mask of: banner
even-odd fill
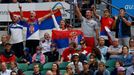
[[[125,8],[128,13],[134,16],[134,0],[112,0],[112,5],[117,7],[120,8]],[[119,14],[119,11],[114,8],[112,8],[112,15],[115,16]]]
[[[22,10],[26,12],[33,11],[46,11],[52,9],[53,9],[53,10],[57,8],[62,8],[60,9],[61,13],[61,16],[65,19],[69,19],[70,18],[70,14],[67,12],[65,11],[70,9],[70,5],[68,3],[64,2],[46,2],[44,3],[19,3],[21,4],[17,3],[4,4],[0,4],[0,22],[6,22],[11,21],[8,11],[8,10],[12,12],[19,12],[18,4],[19,5],[23,6],[22,7]],[[39,15],[38,13],[37,15]]]

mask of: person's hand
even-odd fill
[[[18,5],[19,9],[22,9],[22,6]]]
[[[60,61],[55,62],[59,65],[63,62]]]
[[[59,10],[63,8],[64,7],[59,7],[54,11],[53,12],[51,8],[51,12],[54,14],[58,12]]]
[[[91,9],[94,10],[96,9],[94,4],[93,6],[92,4]]]
[[[51,8],[50,11],[51,15],[54,14],[53,10]]]
[[[117,16],[114,16],[113,19],[116,20],[117,20]]]
[[[22,60],[25,62],[27,62],[27,60],[25,59]]]
[[[28,64],[30,64],[30,62],[25,63]]]
[[[74,0],[74,5],[75,5],[79,4],[77,2],[77,0]]]

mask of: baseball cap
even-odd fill
[[[88,64],[88,62],[89,61],[85,60],[84,59],[83,64]]]

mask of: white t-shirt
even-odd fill
[[[75,70],[76,69],[74,63],[75,62],[69,62],[71,63],[67,64],[71,66],[74,73],[76,73]],[[81,62],[78,62],[78,67],[79,71],[82,71],[83,70],[83,66]]]
[[[18,43],[23,42],[23,26],[22,26],[18,24],[11,24],[8,29],[8,32],[10,36],[10,42],[11,44],[15,44]]]
[[[7,70],[4,72],[0,72],[0,75],[10,75],[11,71],[12,70]]]
[[[50,50],[51,40],[47,41],[46,39],[43,43],[43,41],[40,42],[40,46],[42,47],[42,53],[49,52]]]

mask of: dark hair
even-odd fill
[[[56,43],[52,42],[50,46],[51,48],[54,47],[55,47],[55,52],[57,50],[57,46]]]
[[[75,49],[77,46],[78,45],[74,42],[72,42],[68,45],[72,45]]]
[[[71,60],[73,63],[74,61],[75,56],[76,57],[80,58],[79,57],[78,55],[72,55]]]
[[[64,19],[60,20],[61,21],[59,22],[64,21],[65,25],[64,27],[67,28],[67,25],[66,20],[62,20]],[[61,28],[61,25],[60,26]]]
[[[129,40],[129,45],[131,48],[130,44],[131,40],[134,40],[134,38],[132,36]]]
[[[14,64],[17,68],[18,66],[17,62],[12,62],[10,63],[14,63]]]
[[[100,48],[95,48],[94,47],[93,52],[98,59],[101,60],[102,56],[101,57],[101,53],[99,49]]]
[[[110,13],[109,9],[104,9],[104,14],[106,12]]]
[[[81,39],[80,41],[80,45],[83,44],[87,45],[86,41],[84,40],[86,39]]]
[[[37,64],[38,68],[40,68],[40,65],[36,63],[34,63],[34,68]]]
[[[15,71],[11,71],[10,75],[12,75],[12,73],[16,73],[16,75],[17,75],[17,72]]]
[[[52,63],[57,65],[57,68],[56,75],[60,75],[59,65],[56,63]],[[51,70],[52,70],[52,69],[51,68]]]
[[[92,11],[90,12],[94,11],[90,8],[85,11]]]
[[[121,65],[119,66],[123,66],[123,62],[120,60],[118,60],[114,63],[118,63],[117,62]]]
[[[10,45],[11,46],[13,44],[7,43],[6,42],[5,46]]]
[[[101,64],[102,65],[105,67],[105,63],[103,62],[99,62],[98,64],[98,68]],[[98,69],[97,75],[103,75],[103,72],[99,70]]]
[[[95,59],[95,55],[96,54],[92,53],[91,52],[90,57],[93,56]]]
[[[124,10],[124,12],[126,12],[125,8],[121,8],[118,10]]]
[[[127,47],[128,50],[130,48],[126,45],[125,44],[122,48],[122,51],[124,47]]]
[[[103,39],[105,44],[105,39],[103,37],[99,37],[97,45],[101,44],[100,43],[100,39]]]
[[[101,65],[103,65],[105,67],[106,66],[104,62],[99,62],[98,66]]]

